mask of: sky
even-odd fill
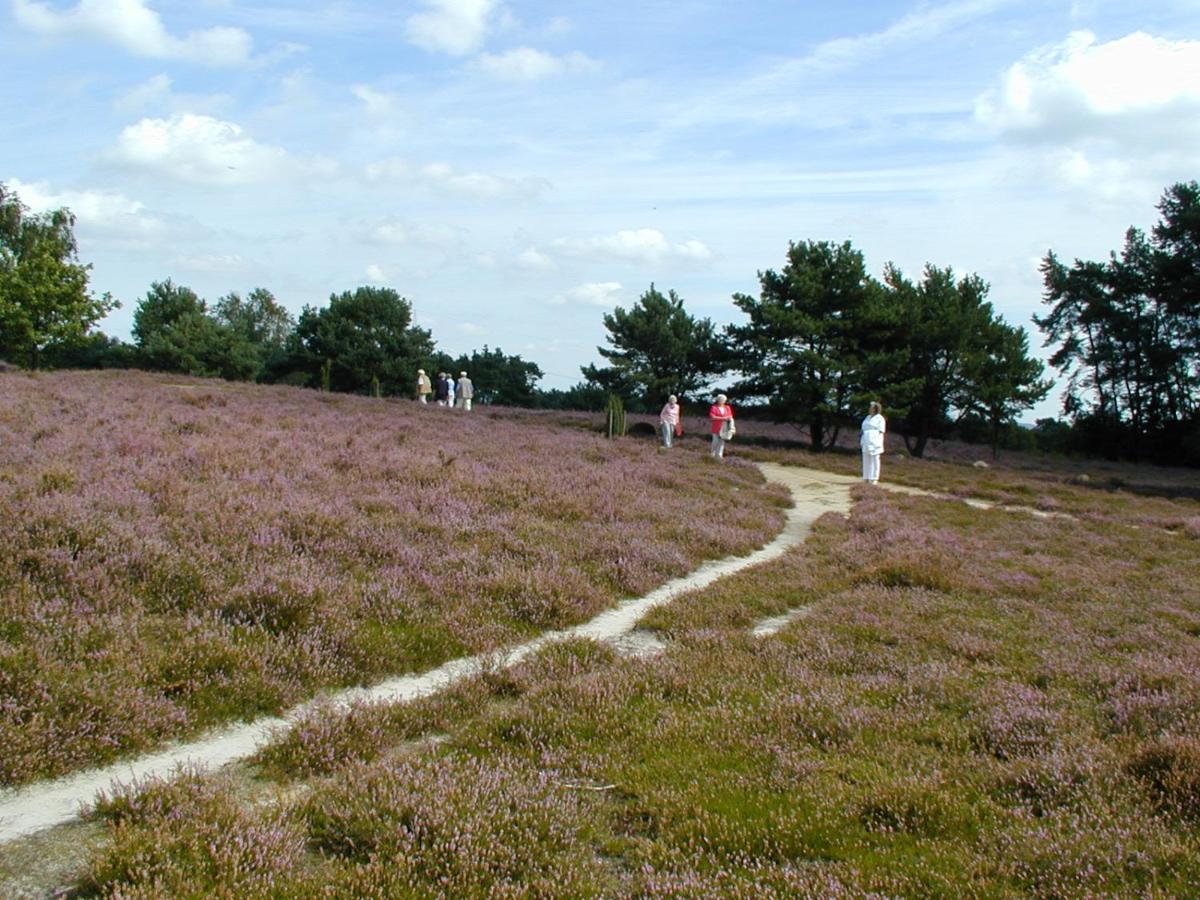
[[[1101,258],[1120,247],[1127,227],[1152,227],[1166,186],[1200,178],[1200,0],[862,0],[853,4],[788,0],[580,0],[567,4],[525,0],[252,0],[0,0],[0,179],[34,210],[70,207],[94,292],[109,292],[122,303],[99,327],[128,340],[133,311],[152,283],[170,278],[209,300],[265,286],[293,313],[363,284],[391,287],[412,302],[416,323],[431,329],[439,348],[455,355],[488,346],[535,362],[547,373],[542,388],[569,388],[605,341],[604,312],[633,305],[650,286],[678,292],[690,313],[723,324],[743,320],[730,296],[759,293],[758,272],[784,266],[789,241],[850,241],[878,277],[889,261],[914,278],[929,263],[984,278],[998,313],[1029,330],[1032,350],[1047,355],[1031,317],[1043,307],[1039,261],[1052,249],[1064,260]],[[1058,390],[1026,418],[1058,412]]]

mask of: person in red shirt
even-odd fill
[[[720,393],[716,398],[716,403],[710,407],[709,414],[712,437],[710,455],[716,458],[723,458],[725,444],[732,434],[734,416],[732,408],[727,402],[727,396]]]

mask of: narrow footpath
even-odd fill
[[[393,678],[369,688],[352,689],[298,706],[284,715],[222,729],[194,741],[172,745],[163,751],[101,768],[84,771],[56,780],[0,791],[0,846],[75,819],[100,790],[153,777],[167,778],[181,766],[200,766],[210,770],[249,756],[268,741],[287,731],[294,722],[317,705],[347,706],[356,702],[392,702],[407,701],[430,695],[459,680],[489,669],[509,666],[553,642],[582,637],[619,644],[648,611],[684,593],[704,587],[725,576],[774,559],[805,540],[814,522],[826,512],[848,513],[851,507],[850,489],[860,479],[811,469],[764,463],[759,466],[768,481],[781,483],[789,489],[794,501],[781,532],[773,541],[749,555],[709,561],[690,574],[670,581],[644,597],[628,600],[586,622],[571,628],[546,633],[533,640],[505,651],[456,659],[424,674]]]

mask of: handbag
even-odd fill
[[[736,427],[732,419],[727,419],[722,424],[719,433],[720,439],[727,441],[732,439],[736,433]]]

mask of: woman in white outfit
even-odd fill
[[[863,480],[872,484],[878,483],[880,472],[880,462],[884,449],[884,439],[886,431],[886,421],[881,412],[881,405],[877,402],[871,402],[867,416],[862,421],[860,443],[862,451],[862,460]]]

